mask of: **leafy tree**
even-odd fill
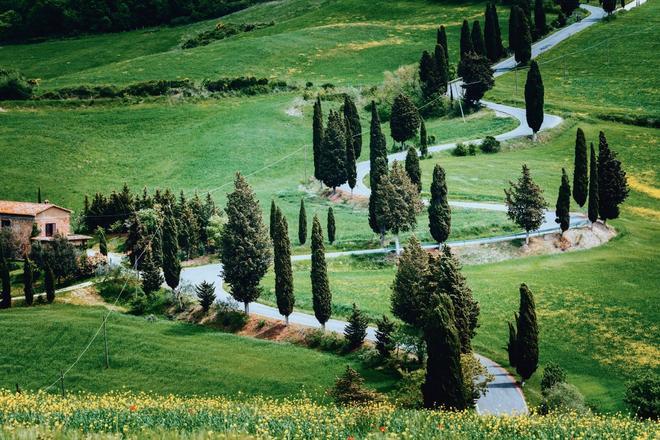
[[[307,220],[304,199],[301,199],[298,221],[298,237],[300,245],[304,245],[306,241],[307,237]]]
[[[436,43],[437,45],[441,45],[443,47],[445,59],[448,61],[449,60],[448,49],[447,39],[445,27],[442,24],[438,30],[437,29]]]
[[[402,143],[414,137],[420,124],[420,117],[417,109],[409,97],[403,94],[399,94],[393,102],[390,121],[391,136],[396,141]]]
[[[556,385],[560,383],[565,383],[567,378],[566,371],[558,364],[554,362],[549,362],[544,368],[543,374],[541,382],[541,390],[543,394],[544,394]]]
[[[362,129],[359,114],[356,105],[350,96],[347,93],[344,97],[344,102],[342,109],[345,120],[346,127],[350,129],[351,136],[346,141],[351,144],[353,148],[355,158],[359,158],[361,154],[362,142]]]
[[[274,253],[275,289],[276,300],[279,312],[285,317],[287,327],[289,323],[289,315],[292,313],[295,302],[293,278],[291,263],[291,247],[288,232],[288,226],[286,218],[278,211],[276,218],[276,232],[273,239]]]
[[[166,283],[173,291],[179,285],[181,266],[179,258],[178,234],[176,222],[173,211],[169,206],[165,206],[163,224],[163,239],[162,246],[163,256],[162,267]]]
[[[34,268],[30,260],[26,254],[24,258],[23,277],[24,288],[25,304],[28,306],[32,306],[34,299],[34,295],[33,278],[34,274],[33,272]]]
[[[586,139],[582,129],[578,128],[576,133],[574,165],[573,182],[573,197],[575,201],[581,208],[587,202],[589,181],[588,174],[588,163]]]
[[[479,55],[486,56],[486,51],[484,39],[480,23],[477,19],[473,23],[471,34],[471,39],[474,52]]]
[[[629,189],[627,183],[626,173],[622,168],[621,163],[617,158],[616,153],[610,150],[605,134],[601,131],[599,135],[598,177],[599,205],[599,214],[604,223],[609,219],[615,219],[619,217],[619,205],[625,201],[629,193]]]
[[[460,41],[460,58],[461,60],[469,53],[474,51],[469,25],[467,20],[463,20],[463,23],[461,28]]]
[[[322,180],[321,164],[322,148],[322,144],[324,136],[323,118],[320,97],[317,97],[314,105],[313,118],[313,148],[314,170],[314,175],[317,180]]]
[[[352,137],[351,130],[347,125],[346,130],[346,141],[347,139],[346,148],[346,169],[347,181],[352,193],[353,190],[357,182],[356,156],[354,151],[354,147],[350,140]]]
[[[539,348],[538,343],[538,328],[533,295],[525,283],[520,285],[520,305],[517,322],[516,341],[516,351],[517,355],[516,364],[516,370],[521,377],[523,382],[531,377],[538,367]]]
[[[380,121],[375,102],[372,101],[371,106],[370,141],[370,173],[369,175],[371,192],[369,202],[369,224],[374,233],[381,233],[381,229],[376,212],[377,200],[377,187],[383,175],[387,175],[388,171],[386,142],[384,134],[382,133]]]
[[[535,0],[534,18],[534,22],[535,32],[536,38],[540,38],[547,33],[547,24],[546,17],[543,0]]]
[[[517,314],[514,317],[514,323],[508,322],[509,336],[507,348],[509,363],[512,367],[515,367],[517,363],[517,337],[516,333],[517,319]]]
[[[313,221],[311,240],[312,257],[311,258],[311,280],[312,290],[313,308],[315,316],[325,330],[325,323],[330,319],[332,308],[332,295],[330,289],[328,280],[322,229],[318,218],[315,214]]]
[[[381,246],[384,246],[385,235],[390,228],[391,220],[390,203],[394,193],[395,189],[390,180],[387,174],[383,174],[380,179],[375,189],[373,187],[370,196],[370,208],[373,203],[373,209],[374,221],[376,224],[376,230],[380,235]],[[382,162],[382,160],[378,160],[378,162]]]
[[[448,202],[446,182],[444,169],[438,164],[436,164],[433,173],[433,178],[430,190],[431,197],[428,209],[429,222],[429,226],[432,237],[439,243],[445,242],[449,236],[451,228],[451,209]]]
[[[0,239],[0,276],[2,284],[2,294],[0,300],[0,309],[6,309],[11,307],[11,279],[10,274],[9,265],[5,257],[4,252],[2,241]]]
[[[660,379],[655,375],[649,372],[638,377],[628,383],[624,399],[625,402],[634,413],[638,417],[642,419],[658,420],[660,417]]]
[[[424,158],[428,156],[428,138],[424,120],[420,118],[420,153],[422,158]]]
[[[529,232],[538,229],[543,223],[545,217],[544,212],[547,206],[542,194],[543,190],[533,181],[528,166],[523,163],[522,170],[522,174],[517,183],[510,182],[510,188],[504,190],[508,209],[507,216],[526,231],[526,244],[529,244]]]
[[[483,98],[484,94],[494,86],[494,82],[493,71],[487,58],[473,53],[470,53],[461,59],[458,68],[458,74],[463,78],[464,100],[473,105]]]
[[[379,185],[380,199],[387,204],[387,216],[381,216],[382,224],[386,226],[386,230],[390,231],[396,235],[396,247],[397,255],[399,252],[399,241],[398,236],[400,232],[405,232],[414,229],[416,222],[416,215],[421,211],[422,205],[419,196],[418,187],[411,181],[403,167],[402,167],[395,161],[389,175],[384,177],[384,180],[389,180],[390,187]]]
[[[529,126],[533,131],[533,140],[536,140],[537,133],[540,129],[544,118],[544,87],[540,72],[536,61],[532,61],[528,72],[525,87],[526,119]]]
[[[367,333],[368,320],[367,316],[360,310],[356,307],[355,303],[353,303],[351,316],[349,316],[348,323],[345,328],[344,333],[348,346],[347,348],[352,351],[362,346]]]
[[[346,164],[346,130],[344,124],[343,117],[336,112],[330,111],[327,127],[325,131],[322,146],[322,153],[320,163],[322,180],[325,185],[332,188],[334,193],[337,186],[341,185],[347,181]]]
[[[214,302],[216,298],[215,291],[215,287],[214,283],[210,283],[206,281],[203,281],[195,286],[195,291],[196,295],[204,313],[207,313]]]
[[[396,326],[395,322],[392,321],[384,314],[381,319],[376,320],[376,333],[375,331],[376,340],[375,347],[379,354],[384,358],[390,357],[392,351],[397,347],[393,337]]]
[[[412,183],[416,185],[418,189],[420,193],[422,188],[421,183],[421,170],[419,160],[416,149],[414,147],[410,146],[407,152],[405,163],[405,169]]]
[[[148,296],[152,293],[159,290],[163,283],[164,279],[159,268],[153,259],[153,253],[149,247],[147,249],[142,267],[142,288],[145,294]]]
[[[46,263],[45,272],[45,280],[44,278],[45,287],[46,299],[48,303],[52,303],[55,298],[55,282],[54,278],[55,278],[52,268]]]
[[[51,267],[58,282],[75,274],[77,270],[77,254],[74,245],[63,235],[57,234],[54,238],[48,245],[42,248],[38,246],[33,246],[33,259],[39,263],[38,265],[44,270],[47,264]],[[36,255],[41,252],[40,256]]]
[[[249,303],[257,299],[261,293],[259,285],[261,280],[267,271],[271,261],[270,242],[266,228],[263,222],[261,209],[252,188],[241,174],[237,172],[234,183],[234,191],[227,196],[227,205],[225,209],[227,216],[227,223],[224,228],[221,243],[224,280],[230,285],[232,298],[245,304],[245,313],[249,313]]]
[[[559,224],[561,229],[562,233],[569,229],[570,225],[570,203],[571,191],[568,177],[564,169],[562,167],[562,173],[561,184],[559,188],[558,198],[556,204],[556,217],[555,222]]]
[[[327,215],[327,226],[328,240],[330,244],[334,243],[336,236],[336,227],[334,213],[332,207],[329,207]]]
[[[598,184],[599,180],[598,173],[598,164],[593,143],[590,143],[590,166],[588,208],[588,218],[592,223],[597,221],[599,214],[599,189]]]
[[[523,12],[519,12],[518,19],[518,27],[516,30],[516,47],[514,53],[516,62],[520,64],[526,64],[531,58],[531,51],[532,39],[530,23],[527,17]],[[515,5],[513,9],[517,8]]]
[[[429,260],[426,252],[422,247],[420,242],[413,234],[399,258],[397,270],[392,286],[391,307],[393,314],[404,322],[416,328],[422,328],[425,323],[425,316],[429,310],[434,309],[437,304],[436,298],[429,294],[428,280],[430,275]]]

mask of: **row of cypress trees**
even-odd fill
[[[300,245],[304,245],[307,240],[307,217],[304,199],[301,199],[298,218],[298,240]],[[327,220],[328,242],[331,244],[335,242],[336,236],[336,222],[333,208],[329,206],[327,213]],[[273,240],[276,234],[277,218],[277,214],[280,210],[276,205],[274,200],[272,200],[270,210],[270,228],[269,235]]]

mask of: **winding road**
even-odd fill
[[[490,359],[477,355],[481,362],[496,379],[488,385],[488,392],[477,401],[478,414],[490,414],[505,415],[526,414],[528,410],[522,391],[514,378],[503,368]],[[603,19],[607,15],[601,8],[583,4],[580,6],[591,14],[581,21],[570,25],[554,33],[533,45],[532,56],[536,57],[578,32],[583,30]],[[195,284],[206,281],[215,283],[218,300],[227,300],[232,297],[223,289],[222,268],[220,263],[183,269],[181,282]],[[501,141],[531,135],[532,131],[527,125],[524,109],[488,102],[482,102],[486,107],[517,119],[520,123],[518,127],[495,137]],[[451,246],[461,246],[511,240],[524,238],[525,234],[512,234],[502,236],[447,243]],[[353,193],[367,197],[370,192],[363,182],[369,171],[369,161],[357,163],[357,185]],[[506,211],[506,206],[499,204],[482,203],[462,201],[450,201],[450,205],[463,208]],[[282,319],[277,309],[260,303],[250,303],[250,313],[274,319]],[[291,324],[312,327],[320,327],[315,317],[307,313],[295,312],[289,316]],[[543,225],[533,235],[540,235],[557,231],[558,227],[554,220],[554,212],[547,211]],[[326,259],[349,255],[371,254],[391,252],[391,249],[368,249],[355,251],[326,253]],[[515,60],[511,57],[498,63],[493,66],[495,76],[499,76],[515,68]],[[562,121],[561,117],[545,114],[541,130],[545,130],[558,126]],[[342,333],[347,323],[340,320],[332,319],[326,323],[326,330]],[[589,221],[581,214],[571,213],[571,225],[575,227],[585,225]],[[455,147],[455,142],[428,147],[431,152],[448,150]],[[405,159],[406,151],[387,156],[389,161]],[[639,0],[625,6],[627,10],[643,4],[647,0]],[[368,327],[367,340],[375,341],[375,330]],[[311,259],[309,255],[292,256],[292,260],[297,261]],[[471,143],[480,142],[472,139]],[[432,248],[437,245],[427,245]],[[350,191],[348,187],[342,189]]]

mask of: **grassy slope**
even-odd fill
[[[377,371],[363,369],[350,358],[343,358],[283,343],[276,343],[237,336],[205,329],[199,326],[164,321],[148,322],[144,318],[112,314],[108,324],[108,332],[111,367],[108,371],[103,368],[103,339],[98,338],[78,364],[66,377],[66,387],[69,391],[78,390],[105,392],[122,388],[138,391],[156,390],[160,393],[234,395],[238,392],[283,397],[299,394],[303,389],[316,399],[322,399],[322,392],[329,387],[348,364],[360,369],[371,386],[387,390],[392,380]],[[60,369],[65,369],[73,362],[99,326],[105,309],[62,305],[16,308],[3,312],[0,322],[0,333],[11,336],[3,339],[3,348],[0,352],[0,388],[12,389],[18,382],[23,389],[36,389],[50,385],[58,376]]]

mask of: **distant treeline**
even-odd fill
[[[56,36],[66,36],[89,33],[114,32],[167,24],[176,25],[222,16],[267,0],[0,0],[0,41],[20,41],[28,39]]]

